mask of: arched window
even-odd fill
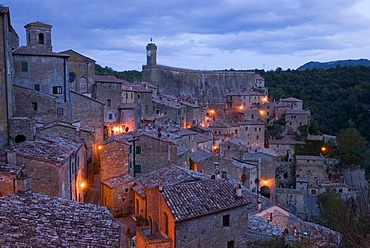
[[[45,38],[43,33],[39,33],[39,44],[45,44],[45,39],[44,41]]]
[[[168,217],[167,213],[164,212],[164,232],[167,236],[168,234]]]

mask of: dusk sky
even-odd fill
[[[158,47],[157,56],[157,64],[190,69],[208,70],[229,69],[261,69],[270,70],[278,67],[295,69],[306,62],[313,61],[325,62],[334,60],[370,58],[370,0],[223,0],[158,0],[154,1],[132,0],[1,0],[2,5],[10,7],[12,25],[20,37],[20,46],[26,45],[24,24],[39,21],[52,25],[52,43],[54,52],[72,49],[95,60],[97,64],[111,67],[116,70],[141,70],[142,65],[146,63],[145,47],[151,38]]]

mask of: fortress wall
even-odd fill
[[[227,71],[210,71],[192,70],[156,65],[154,66],[143,66],[142,79],[144,81],[152,83],[159,87],[159,92],[165,94],[171,94],[177,96],[191,96],[199,99],[205,103],[209,101],[221,101],[227,93],[235,91],[248,90],[255,85],[256,78],[257,74],[253,72]]]

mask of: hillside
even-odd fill
[[[277,100],[281,98],[292,96],[304,100],[304,107],[310,109],[312,115],[318,126],[318,130],[328,134],[336,135],[341,129],[349,127],[354,127],[358,129],[363,137],[370,141],[370,134],[369,130],[370,124],[370,67],[360,66],[353,66],[349,67],[339,67],[327,69],[316,69],[300,71],[297,70],[258,71],[265,79],[269,92],[270,98]]]
[[[370,67],[370,60],[366,59],[359,59],[357,60],[342,60],[326,62],[316,62],[312,61],[305,64],[297,68],[297,70],[302,71],[308,69],[323,69],[328,70],[326,69],[334,68],[338,66],[360,66],[358,65],[366,66]]]

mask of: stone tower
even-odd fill
[[[44,49],[50,52],[52,52],[51,30],[52,26],[38,21],[36,22],[30,23],[24,26],[26,30],[27,43],[27,47],[38,49]]]
[[[147,57],[147,66],[153,66],[157,64],[156,59],[156,55],[157,47],[151,40],[151,44],[150,42],[146,47]]]

